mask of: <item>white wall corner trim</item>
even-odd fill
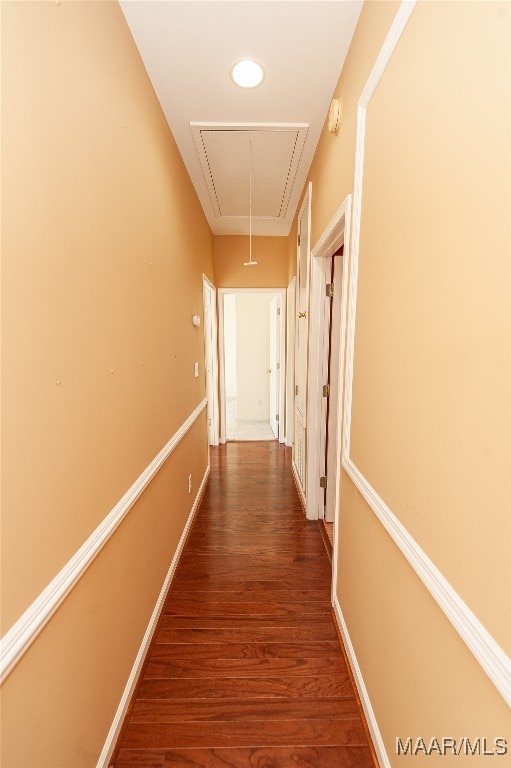
[[[3,637],[1,641],[0,684],[3,682],[93,561],[158,471],[207,405],[205,398],[177,431],[75,554]]]
[[[511,660],[474,614],[415,540],[409,533],[350,459],[343,461],[343,467],[357,488],[400,550],[438,604],[507,703],[511,707]]]
[[[380,768],[392,768],[384,744],[370,700],[350,637],[346,623],[344,619],[339,601],[337,597],[335,597],[333,604],[335,618],[340,631],[361,702],[377,756],[379,762]]]
[[[131,698],[142,670],[143,664],[159,619],[189,531],[202,498],[210,473],[210,465],[206,469],[190,513],[174,555],[151,617],[135,660],[113,721],[97,764],[97,768],[108,768]]]

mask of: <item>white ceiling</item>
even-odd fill
[[[362,0],[120,0],[120,4],[210,225],[214,234],[249,234],[249,174],[252,170],[252,232],[256,235],[287,235],[293,219],[330,103],[362,6]],[[239,89],[230,78],[231,65],[244,58],[253,58],[264,66],[266,74],[263,84],[252,90]]]

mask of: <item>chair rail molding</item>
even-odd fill
[[[383,501],[375,490],[349,458],[343,462],[343,467],[363,497],[451,623],[468,647],[509,706],[511,706],[511,661],[506,654],[415,540]]]
[[[1,641],[0,684],[3,682],[53,615],[115,531],[147,486],[207,405],[206,397],[181,426],[95,530],[67,563],[3,637]]]
[[[350,456],[350,439],[356,311],[364,160],[365,124],[367,108],[397,44],[416,5],[416,0],[403,0],[358,102],[353,206],[350,257],[350,278],[347,326],[343,437],[342,448],[342,466],[354,484],[423,583],[509,706],[511,706],[511,661],[502,649],[419,545],[381,498],[352,460]]]

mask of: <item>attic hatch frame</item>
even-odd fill
[[[200,162],[204,178],[215,217],[225,220],[239,221],[248,219],[246,215],[226,215],[222,213],[220,202],[214,179],[214,172],[211,166],[205,139],[207,134],[219,132],[248,132],[255,133],[260,132],[269,133],[280,132],[295,133],[294,143],[290,161],[283,186],[278,215],[254,215],[254,220],[283,220],[286,216],[309,127],[308,123],[245,123],[191,122],[190,125]]]

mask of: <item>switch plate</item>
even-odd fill
[[[199,364],[200,363],[196,362],[194,364],[194,374],[196,378],[199,376]]]

